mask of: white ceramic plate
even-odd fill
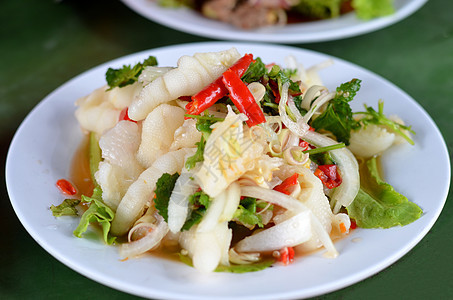
[[[104,75],[107,67],[119,67],[125,64],[134,64],[151,54],[156,56],[161,66],[174,66],[180,56],[196,52],[217,51],[236,46],[241,53],[250,52],[268,62],[283,63],[284,57],[291,54],[307,66],[332,58],[315,52],[289,47],[253,44],[219,43],[190,44],[156,49],[127,56],[96,67],[74,78],[51,93],[27,116],[14,137],[7,157],[6,172],[7,187],[15,212],[26,229],[37,242],[52,255],[71,268],[89,278],[116,289],[140,296],[153,298],[208,299],[281,299],[310,297],[330,292],[355,283],[380,271],[399,259],[418,243],[429,230],[439,216],[447,196],[450,180],[450,165],[445,143],[437,127],[424,110],[409,96],[394,85],[369,71],[347,62],[334,58],[334,65],[319,72],[329,90],[355,77],[364,81],[353,107],[354,111],[362,108],[364,101],[376,108],[379,97],[385,100],[385,113],[398,115],[412,126],[417,133],[414,137],[415,146],[406,145],[394,148],[383,160],[385,176],[395,188],[421,207],[425,213],[420,219],[409,225],[386,230],[355,230],[346,238],[335,244],[341,255],[335,259],[324,258],[321,252],[301,258],[288,267],[278,266],[254,273],[240,274],[218,273],[203,275],[182,263],[149,256],[120,262],[116,247],[104,245],[97,235],[91,234],[86,238],[76,238],[72,234],[78,223],[78,219],[69,217],[54,218],[48,208],[53,204],[58,204],[64,199],[55,186],[56,180],[68,177],[71,159],[82,138],[82,134],[74,117],[74,101],[104,84]],[[428,157],[435,158],[428,163],[421,163]]]
[[[193,34],[216,39],[250,41],[272,42],[283,43],[302,43],[335,40],[360,35],[380,29],[395,23],[409,16],[421,7],[428,0],[394,0],[396,12],[392,15],[369,20],[361,20],[356,17],[355,13],[349,13],[334,19],[315,21],[276,27],[270,27],[254,30],[241,30],[230,25],[203,17],[202,15],[195,11],[187,8],[164,8],[157,5],[155,1],[147,0],[122,0],[126,5],[139,14],[151,20],[174,29]]]

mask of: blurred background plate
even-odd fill
[[[188,8],[169,8],[161,7],[151,0],[122,0],[126,5],[139,14],[153,21],[177,30],[193,34],[216,39],[250,41],[255,41],[285,43],[303,43],[336,40],[359,35],[374,31],[391,25],[409,16],[421,7],[428,0],[394,0],[395,12],[393,15],[377,18],[370,20],[361,20],[356,17],[355,13],[349,13],[334,19],[323,20],[307,22],[296,24],[291,24],[281,27],[271,27],[254,30],[242,30],[228,24],[206,18],[196,11]]]

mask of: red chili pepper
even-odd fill
[[[278,191],[287,195],[290,195],[291,193],[291,187],[292,187],[297,184],[298,184],[298,178],[299,174],[298,173],[294,173],[293,175],[287,178],[280,184],[274,187],[274,190]]]
[[[291,247],[285,247],[279,251],[280,257],[279,255],[278,261],[283,263],[285,266],[290,264],[290,263],[294,262],[294,258],[295,252],[293,248]]]
[[[129,118],[128,113],[128,107],[124,108],[121,112],[119,116],[119,121],[121,121],[126,120],[124,121],[129,121],[137,123],[137,122]]]
[[[245,114],[249,118],[246,122],[249,127],[262,123],[266,122],[263,112],[261,108],[255,100],[253,95],[245,84],[241,79],[235,72],[231,70],[227,70],[223,75],[223,81],[228,90],[230,94],[230,98],[241,113]]]
[[[223,76],[220,77],[192,97],[192,102],[189,102],[186,106],[186,113],[189,114],[197,115],[201,113],[227,94],[228,90],[225,86],[223,82]],[[241,58],[232,66],[227,70],[230,70],[237,74],[239,78],[245,73],[249,66],[253,61],[253,54],[246,54]]]
[[[77,192],[76,188],[68,181],[65,179],[59,179],[56,183],[57,186],[62,193],[66,195],[75,195]]]
[[[350,229],[352,230],[357,228],[357,224],[355,220],[353,219],[349,220],[351,221]]]
[[[304,151],[308,149],[309,147],[309,143],[303,140],[300,140],[299,145],[300,148],[301,146],[302,150],[303,151]]]
[[[317,169],[315,170],[314,175],[316,175],[323,183],[327,188],[331,189],[336,187],[340,185],[342,181],[342,180],[337,170],[337,169],[336,165],[332,164],[330,165],[319,165]]]

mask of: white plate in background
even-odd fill
[[[336,40],[368,33],[391,25],[407,17],[416,11],[425,4],[427,0],[394,0],[395,12],[393,15],[377,18],[370,20],[361,20],[356,17],[355,13],[349,13],[334,19],[323,20],[263,28],[254,30],[242,30],[228,24],[206,18],[196,11],[188,8],[167,8],[157,5],[156,1],[146,0],[122,0],[123,3],[139,14],[155,22],[177,30],[205,37],[222,40],[254,41],[282,43],[303,43]]]

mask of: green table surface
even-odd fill
[[[87,1],[2,0],[0,4],[0,157],[3,166],[8,148],[15,131],[25,117],[44,97],[69,79],[99,64],[121,56],[147,49],[175,44],[212,40],[169,29],[139,16],[118,1],[109,0]],[[375,32],[343,40],[295,45],[335,56],[352,62],[368,69],[390,80],[418,101],[432,117],[441,131],[452,154],[453,138],[453,1],[431,0],[418,11],[403,21]],[[20,223],[10,205],[3,173],[1,178],[0,227],[3,233],[0,243],[0,299],[133,299],[137,297],[110,288],[93,281],[65,266],[50,255],[33,240]],[[356,284],[317,298],[318,299],[453,299],[453,218],[452,214],[453,200],[450,192],[443,211],[435,225],[416,247],[395,263],[379,273]],[[426,157],[420,164],[428,164],[433,157]]]

